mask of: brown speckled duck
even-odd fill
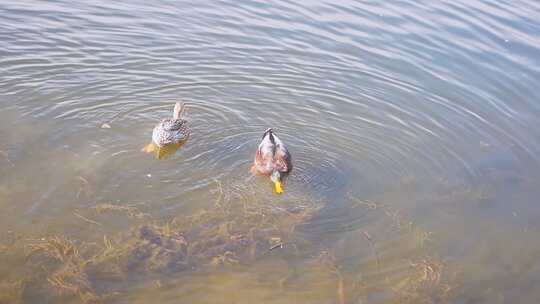
[[[281,140],[277,136],[271,128],[268,128],[263,135],[262,140],[257,149],[254,159],[254,163],[250,171],[255,174],[259,174],[269,176],[273,183],[275,192],[279,194],[283,192],[282,180],[292,169],[292,159],[288,150]]]
[[[181,116],[185,110],[185,104],[178,102],[175,105],[172,118],[166,118],[162,120],[154,127],[152,135],[152,142],[143,148],[142,151],[149,153],[156,152],[156,157],[160,159],[176,151],[189,138],[190,132],[189,126],[186,120],[182,119]]]

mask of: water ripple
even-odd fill
[[[51,161],[67,175],[71,167],[95,177],[100,189],[100,199],[118,196],[126,200],[145,196],[167,212],[206,199],[216,180],[233,180],[264,188],[264,180],[250,177],[249,167],[261,133],[270,126],[285,140],[294,156],[295,168],[286,185],[289,194],[308,192],[336,207],[335,218],[322,218],[320,229],[329,232],[354,231],[365,218],[348,218],[338,198],[345,187],[362,187],[366,182],[381,188],[411,176],[426,182],[452,175],[474,182],[483,176],[478,163],[491,160],[491,151],[509,151],[520,172],[534,174],[540,166],[540,109],[535,90],[540,74],[540,26],[540,5],[531,1],[445,1],[434,3],[425,1],[375,2],[341,1],[311,1],[309,6],[297,1],[224,1],[197,3],[157,1],[155,6],[141,1],[126,3],[103,1],[75,4],[65,1],[4,1],[0,6],[0,74],[0,115],[13,111],[29,124],[47,124],[50,134],[36,138],[25,135],[7,144],[22,152],[26,144],[51,158],[71,153],[69,162]],[[158,162],[138,151],[150,139],[152,127],[162,118],[170,116],[173,102],[184,99],[189,105],[187,116],[194,130],[190,141],[168,160]],[[66,183],[51,181],[31,195],[42,199],[26,207],[34,211],[51,202]],[[55,170],[54,165],[42,164],[46,170]],[[111,129],[99,128],[106,122]]]

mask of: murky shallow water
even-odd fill
[[[44,303],[98,301],[107,303],[188,302],[235,303],[400,303],[439,302],[482,303],[533,303],[540,302],[539,227],[540,109],[535,91],[540,74],[540,6],[533,1],[454,1],[450,2],[404,1],[397,3],[342,1],[338,4],[323,1],[293,2],[226,1],[193,4],[185,2],[78,3],[59,1],[3,1],[0,5],[0,249],[0,302]],[[253,152],[263,131],[273,126],[293,153],[295,168],[281,197],[274,196],[267,181],[248,174]],[[171,112],[173,102],[180,99],[190,103],[187,115],[193,129],[190,141],[168,160],[158,161],[139,151],[149,141],[154,123]],[[208,259],[189,259],[175,253],[182,252],[181,236],[188,246],[219,235],[227,246],[193,245],[192,252],[203,252]],[[47,256],[47,248],[73,243],[80,252],[76,258],[68,249],[62,261]],[[85,280],[64,279],[71,288],[59,288],[58,273],[74,265]],[[123,255],[106,261],[103,249],[132,243]],[[210,215],[192,231],[181,220],[207,211]],[[147,238],[140,228],[161,226],[157,237]],[[307,217],[298,217],[298,207],[314,209]],[[104,275],[102,270],[119,266],[117,276]],[[123,209],[98,212],[99,206],[116,206]],[[251,218],[258,212],[267,216],[265,220]],[[137,267],[124,261],[138,260]]]

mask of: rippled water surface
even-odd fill
[[[540,179],[540,105],[537,94],[540,77],[540,5],[535,1],[138,1],[1,1],[0,5],[0,303],[262,303],[540,303],[539,183]],[[249,169],[262,131],[271,126],[292,151],[294,167],[281,196],[273,194],[268,180],[250,175]],[[175,100],[188,103],[186,117],[193,129],[189,141],[170,157],[162,161],[142,152],[157,121],[170,115]],[[134,244],[123,263],[112,277],[100,259],[79,263],[77,259],[94,257],[122,244]],[[71,265],[78,265],[81,278],[60,276]],[[153,238],[147,237],[151,226],[164,228]],[[76,248],[63,251],[54,246],[72,242]],[[227,246],[212,246],[216,233]],[[179,219],[193,219],[205,213],[188,227]],[[101,210],[98,206],[117,206],[118,210]],[[62,257],[47,254],[47,249],[56,250]]]

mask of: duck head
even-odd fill
[[[281,172],[277,171],[278,170],[273,170],[272,174],[271,174],[270,178],[274,185],[274,189],[277,194],[279,194],[283,193],[282,180]]]

